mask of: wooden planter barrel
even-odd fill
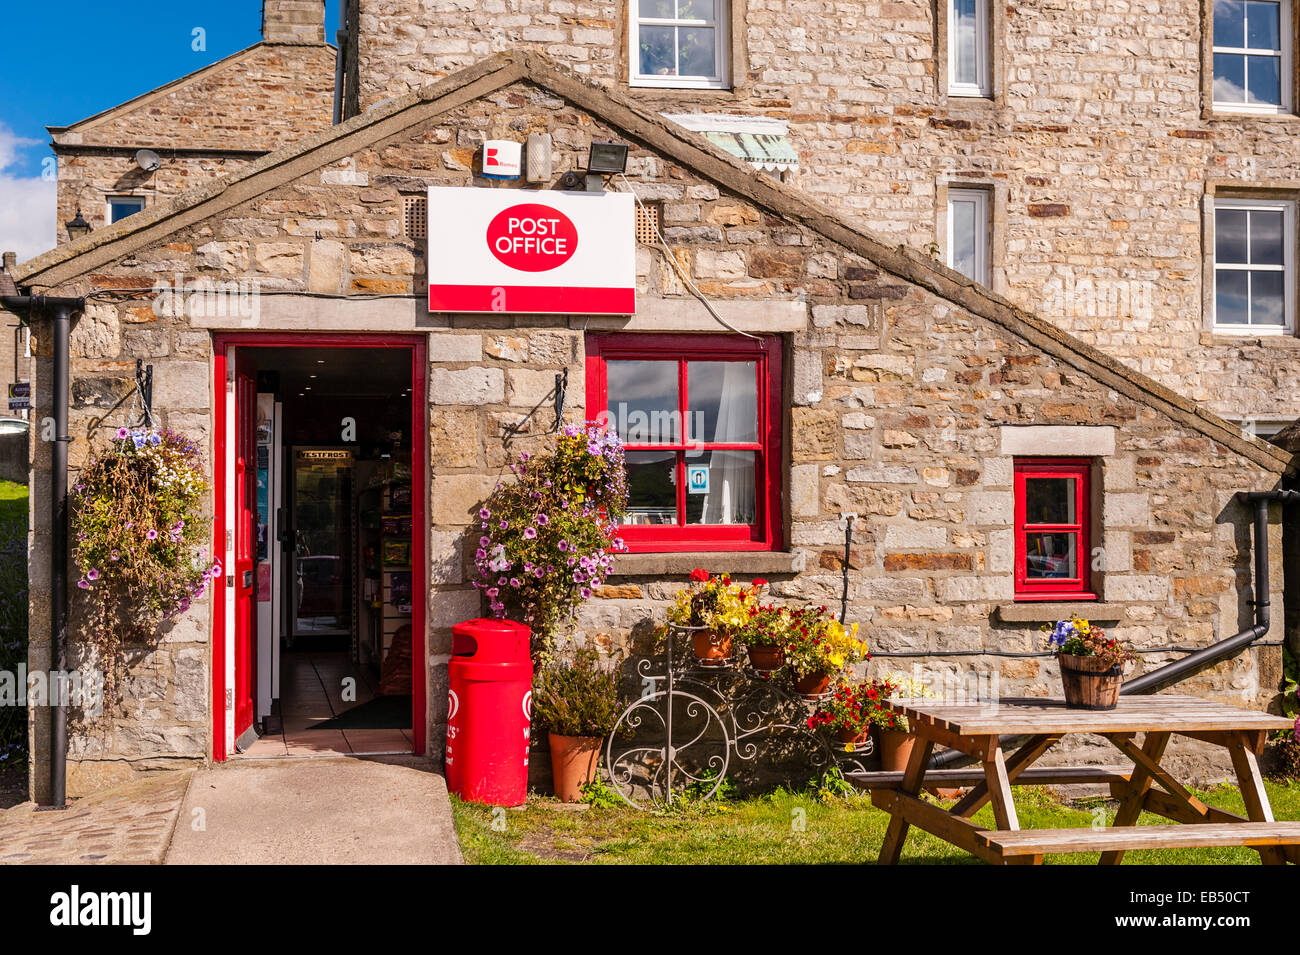
[[[1122,665],[1107,666],[1098,658],[1059,653],[1057,658],[1060,666],[1066,704],[1068,708],[1096,710],[1108,710],[1116,708],[1122,680]]]

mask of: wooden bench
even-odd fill
[[[1015,785],[1056,785],[1128,783],[1132,772],[1132,766],[1109,765],[1103,766],[1042,767],[1032,766],[1020,771],[1014,779]],[[967,768],[928,770],[924,778],[924,787],[964,787],[980,785],[986,781],[985,769],[978,767]],[[849,783],[862,790],[897,789],[902,786],[904,773],[900,771],[851,772],[844,776]]]
[[[1045,854],[1091,852],[1124,852],[1132,850],[1210,847],[1248,847],[1263,852],[1274,851],[1295,862],[1300,841],[1300,822],[1240,822],[1203,824],[1037,829],[1008,831],[986,830],[975,834],[976,841],[1002,859],[1038,863]]]

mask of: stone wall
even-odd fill
[[[779,596],[836,604],[840,596],[844,512],[856,512],[848,605],[886,670],[923,662],[934,672],[996,674],[1002,692],[1047,695],[1059,686],[1052,664],[1037,656],[1039,619],[1011,601],[1012,458],[1007,428],[1083,426],[1113,438],[1113,451],[1097,458],[1101,600],[1117,634],[1145,650],[1203,645],[1237,632],[1250,622],[1250,523],[1234,492],[1275,486],[1285,464],[1260,445],[1234,436],[1175,396],[943,271],[866,239],[791,193],[704,153],[707,176],[678,157],[670,130],[645,117],[622,129],[549,89],[518,81],[440,112],[414,101],[406,127],[393,112],[316,144],[319,162],[276,164],[258,178],[201,194],[211,211],[163,237],[106,246],[112,260],[74,277],[58,276],[66,293],[129,288],[97,298],[74,332],[73,465],[84,459],[86,427],[127,389],[135,357],[154,362],[163,423],[210,441],[210,330],[249,328],[239,320],[193,321],[153,313],[148,289],[160,275],[258,281],[265,290],[328,293],[337,300],[297,300],[312,330],[428,333],[431,456],[428,740],[436,753],[444,732],[445,670],[452,623],[481,612],[470,582],[474,514],[515,453],[546,445],[537,419],[507,448],[501,438],[547,394],[558,370],[571,370],[567,418],[583,417],[584,333],[621,329],[720,332],[654,247],[638,248],[639,315],[633,320],[429,315],[419,303],[427,281],[424,244],[402,236],[402,198],[433,186],[474,184],[474,154],[484,138],[550,131],[556,174],[579,165],[592,138],[631,138],[630,179],[643,199],[661,203],[667,241],[699,287],[744,329],[781,336],[786,358],[785,550],[779,554],[635,555],[621,559],[618,577],[581,611],[577,639],[633,653],[693,565],[770,578]],[[148,766],[173,758],[202,759],[209,749],[209,602],[177,622],[156,652],[132,666],[131,697],[75,742],[74,758],[112,766]],[[1191,692],[1262,708],[1275,690],[1279,653],[1275,647],[1241,655],[1185,685]],[[268,298],[257,328],[303,328],[286,322],[294,297]],[[38,494],[33,568],[43,568],[46,527]],[[1275,594],[1282,594],[1280,523],[1270,531]],[[38,285],[61,267],[53,255],[20,278]],[[37,444],[35,489],[43,488],[49,450]],[[33,665],[49,643],[33,615]],[[38,362],[37,393],[46,394],[47,362]],[[385,303],[363,298],[370,292],[413,297]],[[1143,658],[1151,667],[1179,654],[1158,651]],[[46,599],[33,575],[33,609]]]
[[[259,44],[175,83],[69,127],[51,129],[59,167],[57,217],[59,242],[67,241],[65,225],[79,209],[94,229],[106,225],[106,195],[145,196],[147,206],[246,167],[253,159],[332,124],[335,52],[321,41],[297,45]],[[135,152],[143,147],[156,151],[164,164],[152,174],[137,166]]]
[[[657,110],[762,114],[787,119],[802,162],[796,183],[890,240],[919,250],[945,242],[943,216],[947,184],[986,188],[994,195],[993,288],[1132,366],[1233,419],[1291,419],[1300,415],[1300,387],[1294,336],[1240,339],[1210,333],[1206,320],[1202,202],[1208,194],[1240,186],[1300,197],[1300,154],[1294,117],[1232,116],[1207,109],[1201,3],[1115,5],[1102,0],[1034,0],[997,10],[992,99],[950,98],[939,85],[935,0],[870,0],[849,5],[802,0],[734,0],[733,89],[721,91],[629,89],[625,3],[509,0],[360,0],[360,106],[366,107],[517,45],[536,46],[588,77]]]

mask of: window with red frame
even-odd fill
[[[588,415],[616,429],[626,448],[630,502],[622,533],[630,551],[745,550],[777,549],[780,545],[781,342],[775,336],[757,340],[736,336],[616,334],[587,337]]]
[[[1089,536],[1090,518],[1090,462],[1086,459],[1043,459],[1020,459],[1015,462],[1015,595],[1017,600],[1095,600],[1091,585]]]

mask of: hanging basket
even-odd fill
[[[1059,654],[1057,658],[1060,666],[1065,699],[1067,708],[1098,710],[1116,709],[1120,689],[1123,681],[1123,665],[1106,666],[1104,662],[1096,657],[1088,657],[1069,654]]]

